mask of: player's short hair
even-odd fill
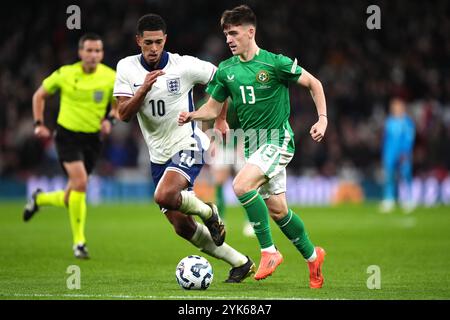
[[[144,31],[157,31],[162,30],[163,33],[166,34],[167,28],[166,24],[163,18],[160,16],[156,14],[146,14],[139,19],[137,25],[137,34],[142,36]]]
[[[85,41],[90,40],[96,41],[98,40],[102,41],[102,39],[98,34],[94,33],[87,33],[83,35],[82,35],[79,40],[78,45],[79,49],[82,49]]]
[[[256,16],[250,7],[246,5],[241,5],[229,10],[223,12],[220,23],[222,28],[223,29],[227,28],[231,26],[235,26],[247,24],[253,25],[256,28],[257,23]]]

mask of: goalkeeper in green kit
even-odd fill
[[[288,208],[286,197],[286,168],[293,156],[295,149],[293,133],[289,123],[290,105],[288,86],[293,82],[309,89],[317,109],[318,121],[311,127],[310,134],[317,143],[323,139],[327,125],[327,114],[325,97],[321,83],[308,72],[297,65],[297,60],[274,54],[258,47],[255,40],[256,26],[256,16],[247,5],[242,5],[230,10],[225,11],[221,18],[221,26],[233,56],[220,64],[213,79],[206,88],[210,96],[206,104],[195,112],[181,112],[178,121],[179,125],[196,120],[210,120],[223,121],[225,112],[224,102],[229,96],[233,100],[240,123],[245,133],[245,149],[246,163],[234,179],[233,188],[240,202],[243,206],[253,227],[261,249],[261,258],[255,279],[260,280],[270,276],[283,261],[283,257],[274,244],[269,223],[269,214],[290,241],[294,244],[308,264],[310,275],[310,288],[321,288],[323,284],[322,266],[326,252],[320,247],[315,247],[309,239],[303,222],[298,215]]]

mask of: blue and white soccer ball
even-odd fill
[[[211,264],[203,257],[196,255],[191,255],[182,259],[178,264],[176,268],[176,278],[178,283],[183,289],[190,290],[204,290],[208,288],[212,282],[213,278],[213,270]]]

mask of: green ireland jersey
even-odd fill
[[[101,129],[101,121],[105,116],[109,105],[112,100],[112,94],[115,78],[115,71],[107,66],[102,64],[98,64],[95,72],[88,74],[83,71],[81,61],[71,65],[66,65],[59,68],[43,81],[43,88],[50,94],[54,94],[57,90],[61,90],[60,106],[57,123],[67,129],[76,132],[92,133],[97,132]]]
[[[302,72],[302,68],[289,58],[282,55],[277,55],[262,49],[251,60],[244,62],[240,60],[239,56],[235,56],[220,63],[213,79],[205,90],[217,101],[222,102],[230,96],[240,124],[245,133],[245,146],[246,156],[252,154],[263,143],[269,143],[281,147],[290,153],[294,153],[295,148],[292,130],[289,123],[290,110],[289,87],[289,82],[297,82]],[[256,139],[251,140],[251,135],[255,135]],[[257,145],[251,147],[252,143]]]

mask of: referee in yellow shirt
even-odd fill
[[[25,207],[23,215],[24,221],[28,221],[41,207],[48,205],[68,208],[73,237],[73,248],[75,257],[82,259],[89,259],[84,232],[86,217],[86,192],[88,181],[88,176],[93,170],[101,149],[101,134],[109,134],[114,120],[115,101],[112,97],[112,93],[115,79],[115,71],[101,63],[104,54],[102,40],[97,34],[86,34],[79,39],[79,56],[81,61],[74,64],[62,66],[45,79],[42,84],[33,95],[33,113],[35,129],[34,134],[40,138],[50,138],[50,132],[44,122],[44,113],[45,99],[59,90],[60,94],[60,107],[57,123],[55,141],[59,160],[64,171],[68,177],[68,183],[65,190],[60,190],[52,192],[43,192],[39,189],[33,192],[32,197]]]

